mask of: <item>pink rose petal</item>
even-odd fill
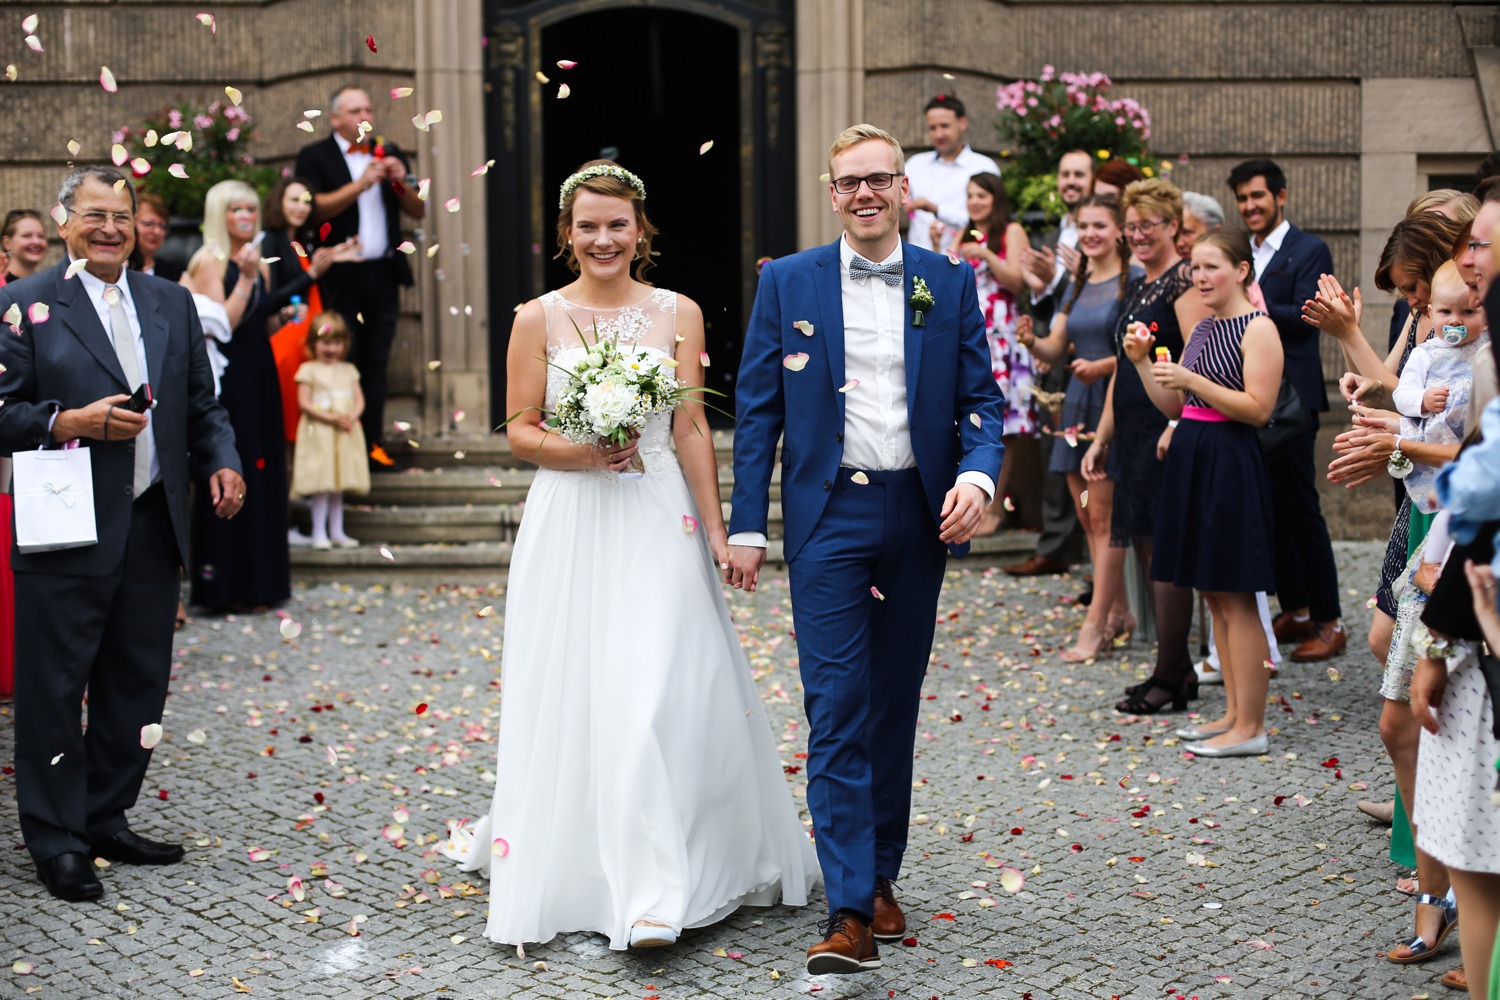
[[[508,841],[503,838],[498,837],[493,840],[491,851],[492,855],[503,858],[509,855],[510,848]]]
[[[699,523],[696,519],[689,515],[683,515],[682,520],[683,533],[691,535],[696,531]]]
[[[140,747],[150,750],[157,746],[163,735],[163,727],[156,722],[142,727],[140,731]]]
[[[786,356],[783,360],[783,366],[787,369],[794,372],[799,372],[804,370],[811,356],[805,353],[799,352]]]
[[[28,314],[30,321],[34,324],[39,324],[44,323],[48,320],[50,313],[49,307],[46,303],[40,302],[35,302],[29,307]]]
[[[576,67],[577,63],[575,61],[566,59],[558,60],[556,64],[559,69],[566,70],[570,70]]]
[[[876,587],[872,586],[870,590],[873,597],[878,600],[884,601],[885,599],[884,595]]]
[[[108,67],[101,67],[99,82],[102,88],[109,93],[114,93],[118,92],[118,85],[113,74]]]

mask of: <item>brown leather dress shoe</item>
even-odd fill
[[[1343,654],[1347,645],[1348,637],[1341,621],[1318,623],[1315,633],[1290,653],[1289,658],[1294,662],[1318,662]]]
[[[1290,612],[1282,612],[1273,618],[1272,624],[1273,632],[1278,642],[1282,643],[1295,642],[1300,643],[1316,635],[1318,624],[1309,618],[1300,620],[1293,617]]]
[[[810,975],[847,974],[879,968],[881,964],[876,943],[867,924],[857,915],[841,910],[828,920],[819,923],[819,932],[824,936],[821,942],[811,947],[807,952],[806,969]]]
[[[902,940],[906,933],[906,919],[896,899],[892,880],[877,877],[875,890],[874,911],[871,927],[872,936],[878,941],[886,942]]]
[[[1004,571],[1010,575],[1018,577],[1062,573],[1066,572],[1071,568],[1068,564],[1063,562],[1049,559],[1036,554],[1023,562],[1002,567]]]

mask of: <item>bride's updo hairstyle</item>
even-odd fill
[[[640,178],[611,160],[597,159],[586,162],[565,181],[560,191],[559,214],[556,231],[558,251],[554,258],[564,258],[571,272],[578,273],[580,268],[567,234],[573,222],[572,209],[578,190],[586,190],[604,196],[631,201],[643,241],[635,247],[636,258],[635,279],[649,285],[644,275],[653,264],[652,240],[658,231],[648,218],[644,209],[645,189]]]

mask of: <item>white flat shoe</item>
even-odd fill
[[[1228,730],[1210,730],[1194,726],[1188,726],[1174,730],[1174,735],[1181,739],[1197,742],[1207,740]]]
[[[317,551],[324,551],[331,550],[333,546],[332,542],[326,539],[314,540],[310,543],[310,548]]]
[[[670,946],[677,942],[677,932],[670,927],[639,921],[631,929],[629,940],[629,948],[653,948]]]
[[[1267,753],[1269,748],[1268,735],[1261,735],[1240,743],[1225,747],[1211,747],[1205,744],[1196,742],[1187,744],[1186,750],[1199,757],[1221,758],[1234,757],[1259,756]]]
[[[357,540],[347,537],[332,539],[333,546],[343,549],[349,549],[358,548],[361,543]]]
[[[1208,661],[1204,660],[1194,664],[1194,671],[1200,685],[1224,685],[1222,672],[1209,667]]]

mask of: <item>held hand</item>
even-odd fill
[[[1110,374],[1108,363],[1104,360],[1090,360],[1075,358],[1068,366],[1072,375],[1085,385],[1091,385]]]
[[[130,398],[127,394],[116,394],[101,399],[80,409],[60,411],[53,427],[53,439],[60,444],[81,437],[104,441],[123,441],[134,437],[147,427],[147,416],[121,408],[122,404]]]
[[[759,546],[727,545],[727,559],[720,560],[720,567],[724,574],[724,582],[735,589],[756,592],[759,573],[765,561],[766,549]]]
[[[226,519],[234,517],[242,507],[245,499],[245,482],[238,473],[228,468],[223,468],[215,472],[209,479],[210,498],[216,516]]]
[[[1448,672],[1445,661],[1429,659],[1423,655],[1414,673],[1410,686],[1410,702],[1413,713],[1422,728],[1435,735],[1440,731],[1436,713],[1440,707],[1447,679]]]
[[[593,463],[595,467],[606,469],[611,472],[620,473],[626,471],[629,467],[631,458],[638,453],[638,447],[633,438],[628,444],[621,446],[602,438],[592,449]]]
[[[1375,402],[1384,398],[1385,386],[1378,380],[1347,371],[1339,382],[1340,393],[1346,402],[1352,404],[1368,401]]]
[[[1354,403],[1351,407],[1353,424],[1357,427],[1369,428],[1387,434],[1398,434],[1400,429],[1400,417],[1386,411],[1374,410]]]
[[[1127,327],[1123,339],[1123,345],[1126,356],[1133,363],[1138,365],[1151,357],[1155,342],[1154,337],[1144,323],[1134,322]]]
[[[1384,475],[1386,471],[1387,460],[1394,450],[1394,436],[1387,433],[1375,432],[1365,428],[1357,428],[1340,435],[1335,442],[1335,451],[1340,453],[1329,466],[1328,478],[1330,482],[1344,486],[1351,489]]]
[[[728,553],[727,532],[722,523],[718,527],[705,530],[705,534],[714,562],[720,567],[721,571],[725,569],[728,563]]]
[[[943,519],[940,526],[940,540],[946,544],[959,544],[969,541],[978,529],[987,501],[984,490],[976,485],[967,482],[957,484],[947,492],[941,512]]]
[[[1158,461],[1165,461],[1171,442],[1174,428],[1169,424],[1163,431],[1159,438],[1156,448],[1156,456]]]
[[[1093,482],[1101,481],[1107,478],[1105,463],[1108,448],[1107,444],[1102,443],[1096,438],[1085,453],[1081,461],[1081,473],[1086,481]]]
[[[1015,332],[1016,339],[1021,345],[1029,350],[1036,341],[1033,317],[1027,315],[1021,315],[1017,320]]]

